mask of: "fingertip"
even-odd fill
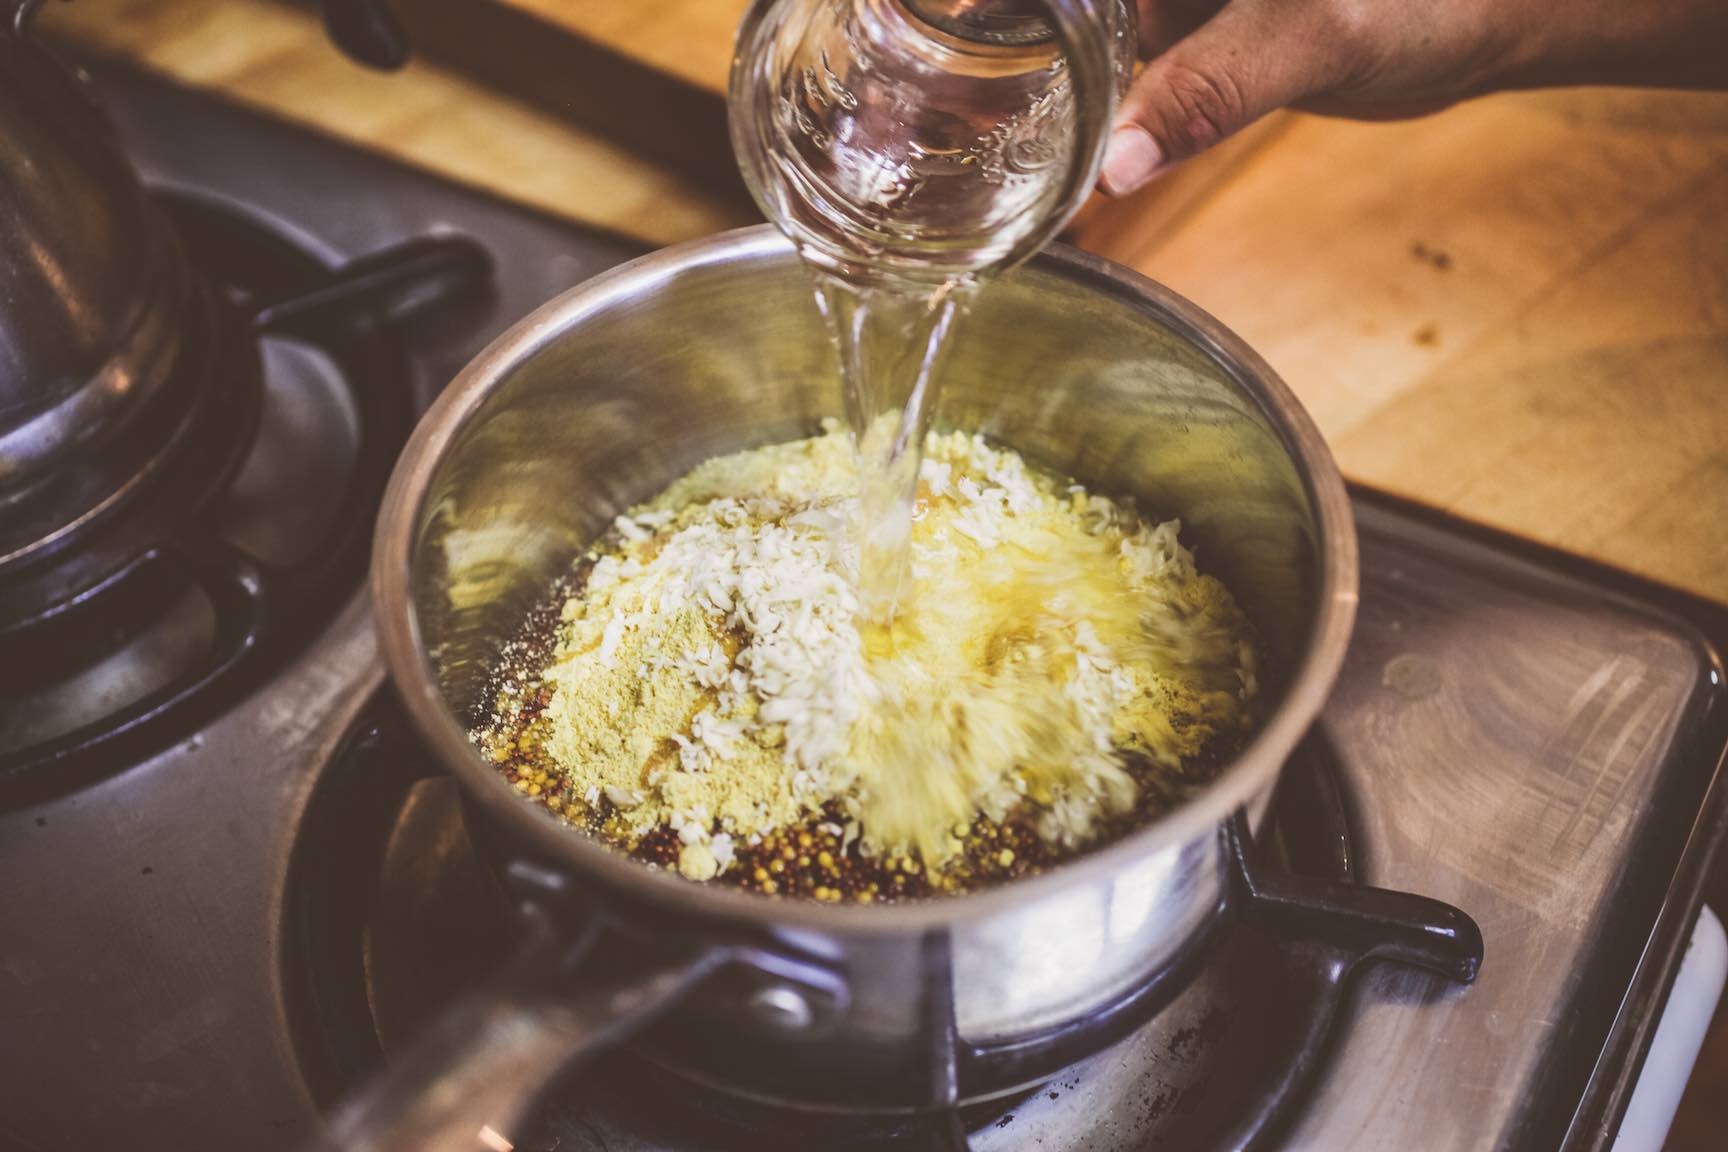
[[[1138,124],[1126,124],[1115,129],[1107,143],[1099,184],[1105,194],[1118,197],[1127,195],[1141,188],[1166,166],[1163,150],[1149,132]]]

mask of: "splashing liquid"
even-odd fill
[[[974,279],[952,279],[933,289],[908,281],[866,286],[820,270],[816,274],[817,304],[830,326],[837,349],[847,418],[857,440],[862,480],[858,533],[860,595],[866,618],[881,629],[890,626],[905,589],[916,490],[925,439],[944,356],[956,321],[963,315],[978,285]]]
[[[1078,121],[1065,60],[1048,28],[1026,15],[1037,6],[997,5],[981,16],[973,0],[780,0],[746,25],[734,71],[730,117],[741,166],[766,214],[795,244],[816,279],[816,296],[837,344],[848,417],[858,441],[865,484],[859,539],[861,592],[866,614],[880,629],[892,622],[905,581],[908,540],[923,437],[935,404],[946,346],[980,284],[1017,258],[1061,213]]]

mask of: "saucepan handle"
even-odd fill
[[[1478,925],[1458,908],[1427,897],[1360,885],[1342,884],[1298,876],[1280,877],[1274,905],[1261,904],[1263,913],[1307,919],[1311,932],[1338,946],[1357,960],[1379,959],[1425,968],[1458,983],[1473,983],[1482,963],[1483,943]]]
[[[517,955],[483,987],[438,1020],[353,1099],[340,1107],[309,1152],[496,1152],[519,1142],[518,1127],[535,1098],[557,1075],[647,1025],[730,959],[724,951],[704,950],[657,956],[600,928],[573,943],[544,922]]]
[[[1248,856],[1250,838],[1245,814],[1239,813],[1232,819],[1229,837],[1244,906],[1244,917],[1256,926],[1281,939],[1310,939],[1334,948],[1348,958],[1347,967],[1371,958],[1424,967],[1458,983],[1472,983],[1481,967],[1484,945],[1480,929],[1466,913],[1451,905],[1423,896],[1287,873],[1263,874]]]

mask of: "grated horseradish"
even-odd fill
[[[962,432],[928,437],[911,537],[910,580],[891,628],[868,622],[858,602],[858,467],[850,436],[828,424],[823,435],[709,460],[624,517],[582,563],[539,668],[515,668],[492,723],[474,736],[525,791],[607,840],[704,881],[718,876],[764,890],[863,899],[963,887],[1080,849],[1150,804],[1149,796],[1247,733],[1255,691],[1254,654],[1245,623],[1222,583],[1197,571],[1173,521],[1145,524],[1128,508],[1028,466],[1019,455]]]

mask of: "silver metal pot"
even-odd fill
[[[988,1098],[1037,1082],[1082,1053],[1047,1042],[1130,1002],[1189,958],[1228,903],[1233,813],[1256,822],[1283,763],[1316,716],[1344,657],[1357,597],[1356,544],[1345,488],[1320,436],[1291,393],[1237,337],[1165,288],[1102,260],[1058,246],[987,290],[956,336],[936,422],[980,431],[1104,492],[1133,495],[1144,510],[1178,514],[1204,568],[1227,581],[1259,631],[1266,657],[1265,720],[1253,742],[1202,792],[1163,819],[1054,872],[974,895],[899,906],[828,906],[763,898],[646,869],[531,808],[472,747],[465,733],[488,704],[487,672],[530,608],[615,515],[708,456],[812,433],[820,417],[842,411],[832,351],[796,256],[772,230],[757,227],[661,251],[580,286],[516,325],[463,372],[422,422],[396,469],[379,522],[373,565],[373,596],[389,671],[420,734],[462,787],[473,819],[536,925],[520,959],[334,1121],[331,1140],[344,1147],[469,1146],[484,1124],[506,1134],[525,1100],[572,1057],[668,1014],[636,1043],[690,1076],[744,1096],[810,1109],[898,1112]],[[955,1061],[953,1045],[995,1057]]]

